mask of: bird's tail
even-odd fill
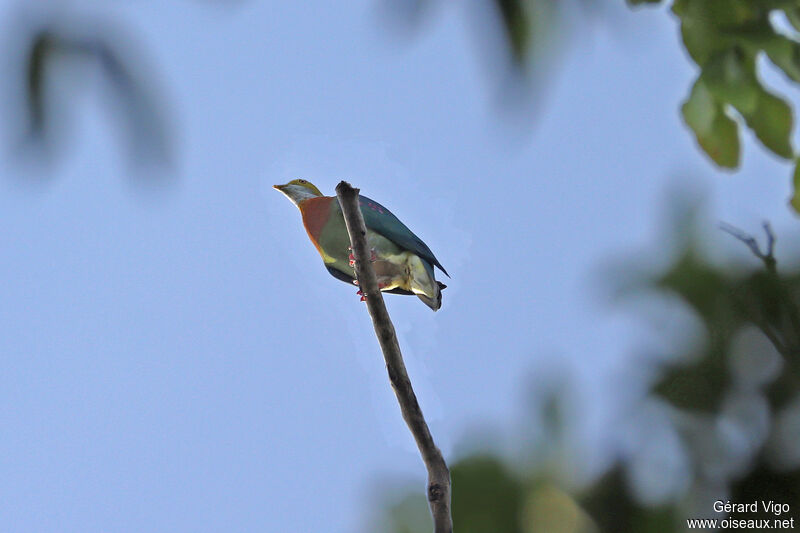
[[[417,293],[418,298],[430,308],[435,312],[436,311],[441,308],[442,298],[442,290],[447,287],[443,283],[436,281],[436,289],[434,297],[429,297],[423,294]]]

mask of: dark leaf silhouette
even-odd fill
[[[142,47],[125,38],[126,33],[113,24],[86,20],[75,20],[69,27],[49,24],[28,33],[24,47],[26,54],[24,84],[26,140],[47,148],[65,134],[60,130],[50,127],[54,112],[60,112],[60,107],[68,106],[74,96],[71,92],[75,84],[57,76],[77,78],[84,76],[83,69],[94,68],[100,70],[107,85],[112,114],[120,124],[120,132],[130,148],[131,162],[144,165],[169,163],[173,156],[166,117],[157,91],[153,69],[144,67]]]

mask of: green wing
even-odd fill
[[[443,273],[449,277],[448,273],[436,258],[430,248],[394,215],[386,207],[360,194],[359,198],[362,212],[366,227],[388,239],[400,247],[415,254],[429,263],[439,268]]]

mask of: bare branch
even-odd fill
[[[768,221],[765,221],[761,224],[764,230],[767,238],[767,249],[766,253],[767,257],[773,257],[774,247],[776,239],[772,230],[771,226]]]
[[[768,221],[762,223],[766,236],[766,251],[762,252],[756,239],[742,230],[724,222],[720,224],[720,229],[728,233],[748,246],[752,253],[764,262],[765,266],[770,273],[776,273],[776,261],[773,254],[774,252],[775,236]]]
[[[748,246],[754,255],[760,258],[764,258],[762,253],[755,238],[741,230],[727,223],[723,222],[720,225],[720,229],[736,238]]]
[[[359,286],[363,292],[379,343],[383,353],[389,377],[399,403],[403,417],[413,435],[428,473],[427,497],[433,518],[435,533],[452,533],[452,522],[450,512],[450,478],[449,471],[440,450],[436,447],[415,395],[405,367],[396,334],[383,300],[371,262],[366,237],[366,229],[359,203],[359,191],[343,180],[336,188],[337,195],[345,220],[355,261],[355,271]]]
[[[763,221],[762,226],[766,236],[766,251],[762,252],[755,238],[741,230],[726,223],[720,225],[721,229],[730,234],[747,245],[755,256],[762,260],[767,271],[781,284],[778,302],[781,310],[788,320],[788,324],[781,319],[774,319],[772,322],[764,318],[750,317],[753,322],[767,337],[790,365],[796,364],[798,350],[796,337],[800,331],[800,312],[793,297],[778,274],[774,254],[776,238],[769,222]]]

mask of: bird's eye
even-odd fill
[[[301,180],[300,178],[299,183],[304,184],[308,183],[307,182],[306,180],[302,179]]]

